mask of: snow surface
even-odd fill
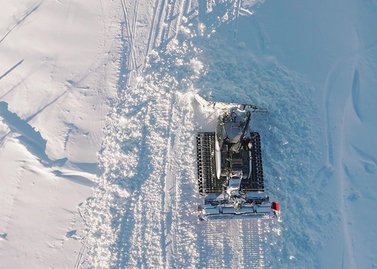
[[[305,3],[297,0],[275,1],[210,0],[102,1],[23,1],[2,4],[0,28],[0,180],[0,267],[9,268],[359,268],[377,268],[377,231],[375,224],[377,181],[376,101],[377,39],[377,1],[336,0]],[[194,99],[196,93],[212,101],[251,103],[268,109],[268,113],[255,114],[251,126],[261,134],[267,192],[272,198],[281,201],[283,222],[267,219],[239,219],[198,222],[195,205],[200,202],[195,179],[195,132],[211,128],[215,115],[200,108]]]
[[[79,206],[91,193],[91,189],[95,184],[98,170],[97,156],[103,136],[102,130],[105,124],[105,118],[116,95],[116,84],[120,44],[119,31],[119,18],[117,4],[86,1],[39,1],[22,0],[18,1],[1,1],[0,14],[0,188],[0,268],[74,268],[81,245],[84,226],[78,211]]]

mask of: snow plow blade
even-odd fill
[[[196,93],[195,98],[195,99],[200,106],[207,109],[213,110],[217,110],[228,111],[232,108],[238,108],[243,110],[247,110],[253,112],[267,112],[267,109],[259,107],[255,105],[251,104],[243,104],[227,102],[211,102],[206,100],[202,97]]]

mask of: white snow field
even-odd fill
[[[2,3],[0,28],[0,268],[377,268],[376,220],[377,200],[377,118],[377,75],[377,1],[342,0],[306,2],[295,0],[223,0],[47,1],[19,1]],[[214,115],[202,109],[193,98],[197,93],[211,101],[251,103],[268,109],[268,113],[255,114],[250,125],[261,134],[266,188],[271,198],[280,201],[282,208],[281,222],[269,219],[238,219],[198,221],[195,207],[201,201],[196,184],[195,133],[212,127]]]
[[[81,245],[84,227],[78,210],[79,205],[89,197],[97,176],[97,153],[100,148],[106,116],[116,95],[116,87],[119,52],[121,44],[119,34],[119,3],[83,1],[45,1],[19,0],[17,1],[1,1],[0,18],[0,268],[71,268],[75,266]]]

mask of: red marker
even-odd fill
[[[280,212],[280,206],[278,202],[277,201],[273,201],[275,202],[272,202],[271,206],[272,210],[277,211],[275,212]]]

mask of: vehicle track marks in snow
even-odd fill
[[[106,169],[99,188],[96,200],[100,201],[99,208],[108,207],[108,203],[112,204],[113,212],[108,216],[105,209],[103,212],[105,219],[99,222],[99,231],[109,226],[108,220],[113,219],[111,229],[100,235],[104,238],[110,238],[102,244],[96,244],[91,249],[88,255],[94,255],[94,259],[89,260],[89,264],[98,265],[112,264],[116,268],[125,266],[129,268],[155,267],[160,268],[165,266],[167,261],[166,244],[166,227],[163,209],[165,196],[164,191],[165,179],[164,168],[167,161],[167,154],[169,149],[166,145],[170,135],[172,108],[174,103],[173,96],[170,90],[168,73],[162,73],[153,66],[150,70],[146,70],[140,77],[129,78],[128,85],[121,97],[121,101],[117,111],[113,116],[116,120],[108,128],[120,131],[109,133],[108,149],[102,155],[102,163]],[[130,198],[120,199],[111,196],[104,200],[101,196],[107,197],[113,188],[119,186],[132,192]],[[118,136],[122,133],[137,137],[140,132],[138,124],[144,122],[142,140],[145,146],[139,144],[131,145],[126,136]],[[135,30],[131,29],[128,11],[125,2],[121,2],[126,22],[126,30],[130,36],[131,48],[135,43],[133,34]],[[123,153],[123,158],[117,158],[113,165],[111,160],[115,155],[119,155],[117,148],[119,147],[127,149]],[[134,113],[135,108],[142,108],[144,116]],[[141,148],[146,148],[139,154],[139,158],[134,157],[134,152]],[[110,248],[116,249],[112,255]],[[129,200],[130,208],[125,207]],[[110,141],[115,138],[115,144]],[[124,145],[118,145],[123,140]],[[115,243],[110,239],[115,237]],[[112,243],[112,247],[105,247]],[[97,231],[93,229],[94,236]],[[133,8],[135,13],[138,8]],[[135,50],[130,50],[131,55]],[[136,54],[129,56],[134,58]],[[134,17],[134,28],[136,22]],[[129,251],[118,251],[126,249]]]
[[[200,223],[197,228],[198,232],[198,243],[200,254],[199,266],[203,268],[225,268],[225,248],[224,250],[225,238],[223,238],[227,235],[228,225],[228,220],[211,220],[210,222]]]
[[[232,257],[233,262],[230,265],[230,267],[235,268],[245,268],[243,250],[244,245],[243,247],[244,240],[243,242],[244,236],[243,232],[242,221],[240,220],[235,220],[235,221],[234,225],[232,225],[230,233],[230,238],[236,238],[236,240],[231,240],[230,244]]]
[[[192,187],[185,187],[190,181],[191,167],[187,157],[191,155],[193,148],[186,144],[191,132],[191,119],[187,123],[187,118],[190,114],[190,96],[182,96],[177,92],[173,98],[171,114],[169,142],[169,152],[166,166],[165,187],[165,204],[164,208],[165,214],[165,229],[166,259],[166,268],[175,268],[179,267],[194,268],[196,263],[195,258],[196,256],[192,238],[194,228],[186,222],[196,218],[191,215],[190,205],[185,203],[186,197],[192,195]]]
[[[173,257],[174,251],[174,237],[172,234],[172,201],[171,192],[174,187],[175,183],[175,175],[171,172],[172,167],[172,163],[174,156],[174,143],[173,138],[171,133],[172,125],[172,120],[174,116],[173,105],[174,107],[175,97],[173,93],[171,104],[169,110],[170,120],[169,118],[168,136],[166,156],[165,167],[163,176],[164,180],[163,185],[164,189],[163,194],[163,206],[165,218],[162,220],[163,232],[162,239],[162,244],[165,248],[164,259],[164,263],[166,267],[171,268],[171,257]]]
[[[229,220],[219,219],[211,220],[208,222],[199,224],[197,228],[200,232],[198,237],[200,249],[200,267],[207,268],[265,268],[266,264],[265,257],[266,257],[265,248],[267,238],[265,238],[266,234],[266,225],[263,223],[271,220],[256,219],[227,219]]]

